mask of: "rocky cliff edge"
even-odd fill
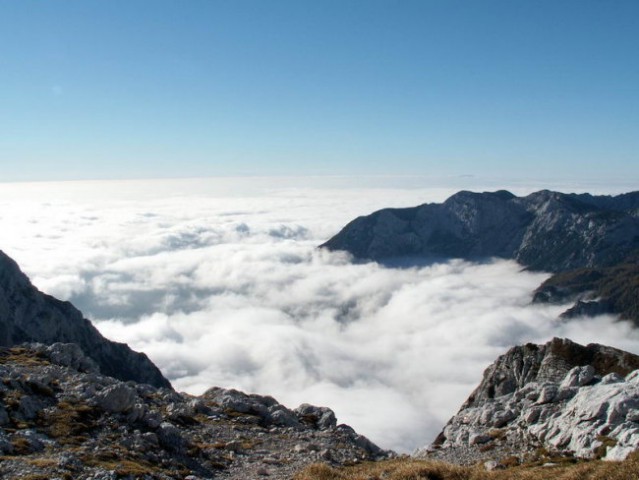
[[[15,262],[0,250],[0,346],[10,346],[27,342],[37,342],[45,344],[52,344],[57,342],[77,344],[84,353],[93,360],[103,374],[122,380],[130,380],[141,383],[146,383],[156,387],[171,388],[170,383],[145,354],[133,351],[125,344],[114,342],[104,338],[92,324],[71,303],[62,301],[41,292],[33,286],[28,278]]]
[[[268,396],[250,395],[234,390],[212,388],[199,397],[176,393],[172,390],[134,382],[125,382],[100,374],[96,364],[75,344],[56,343],[51,345],[33,344],[0,348],[0,478],[58,478],[87,480],[144,479],[178,479],[201,480],[214,478],[243,480],[250,478],[288,479],[307,464],[319,461],[338,466],[385,457],[385,452],[346,425],[338,425],[331,409],[304,404],[292,411]]]
[[[502,461],[507,458],[517,457],[521,461],[529,461],[548,454],[586,458],[622,459],[639,447],[639,356],[613,348],[596,344],[583,346],[566,339],[556,338],[544,345],[529,344],[512,348],[487,368],[480,384],[446,426],[432,445],[417,452],[418,457],[438,458],[454,463],[470,464],[479,461]]]

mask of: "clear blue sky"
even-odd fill
[[[27,180],[232,175],[379,174],[426,175],[564,175],[639,178],[639,1],[635,0],[395,0],[187,1],[137,0],[0,0],[0,180]]]

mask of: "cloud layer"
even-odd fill
[[[314,248],[354,217],[384,206],[406,206],[441,200],[457,189],[456,185],[443,188],[350,188],[346,185],[299,187],[294,181],[230,180],[213,182],[187,181],[55,184],[12,190],[12,185],[0,190],[1,248],[16,259],[40,289],[76,304],[105,335],[147,353],[178,389],[197,394],[215,385],[272,395],[292,408],[304,402],[331,406],[339,418],[384,447],[408,451],[430,442],[479,381],[484,368],[508,347],[525,342],[542,342],[554,336],[567,336],[579,342],[597,341],[639,352],[639,336],[625,324],[608,317],[562,323],[555,320],[562,307],[531,306],[531,291],[547,276],[522,271],[515,262],[501,261],[480,265],[457,261],[417,268],[391,269],[372,263],[353,263],[346,254],[325,252]],[[525,187],[514,192],[525,193],[535,188]]]

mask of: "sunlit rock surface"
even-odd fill
[[[430,447],[418,451],[417,455],[444,459],[456,463],[473,463],[480,460],[501,460],[514,455],[522,460],[537,458],[541,452],[586,458],[622,459],[639,446],[639,356],[597,344],[582,346],[565,339],[554,339],[543,346],[530,344],[513,348],[488,367],[480,384]]]

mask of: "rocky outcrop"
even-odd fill
[[[639,191],[617,196],[601,196],[566,194],[544,190],[522,197],[517,197],[506,191],[478,193],[463,191],[452,196],[441,204],[425,204],[414,208],[386,209],[355,219],[322,246],[331,250],[344,250],[350,252],[354,257],[392,263],[400,259],[422,259],[433,260],[459,258],[472,260],[493,257],[515,260],[529,269],[553,272],[570,272],[576,269],[596,269],[609,284],[616,276],[618,266],[628,264],[639,249]],[[630,309],[628,301],[618,301],[620,294],[613,298],[596,296],[605,292],[606,288],[593,289],[564,289],[564,301],[583,300],[583,295],[590,295],[589,300],[603,300],[614,311],[639,323],[639,309]],[[635,282],[626,285],[630,298],[639,298],[639,286],[635,269]],[[543,301],[550,296],[541,291],[536,297],[538,301]],[[550,287],[563,287],[556,278]],[[585,312],[602,312],[602,307]]]
[[[176,393],[172,390],[133,382],[123,382],[99,373],[94,362],[73,345],[59,343],[50,346],[34,344],[8,348],[0,347],[0,472],[0,478],[65,478],[103,480],[121,478],[170,479],[239,479],[255,478],[290,479],[299,470],[311,463],[320,462],[341,466],[384,457],[386,453],[345,425],[337,425],[334,413],[328,408],[305,405],[293,411],[266,396],[253,395],[214,387],[199,397]]]
[[[447,424],[432,446],[417,452],[417,456],[439,458],[455,463],[473,463],[483,460],[497,461],[514,457],[530,461],[543,454],[592,458],[622,459],[639,447],[639,356],[613,348],[595,344],[582,346],[565,339],[556,338],[544,345],[530,344],[513,348],[487,368],[482,381],[457,413]]]
[[[74,343],[97,364],[103,374],[123,380],[131,380],[156,386],[170,388],[170,383],[144,353],[133,352],[126,344],[113,342],[105,339],[91,323],[72,304],[58,300],[37,290],[13,260],[0,251],[0,346],[9,346],[27,342],[37,342],[45,344],[61,343]]]
[[[592,316],[605,313],[620,313],[622,317],[633,321],[635,325],[639,326],[639,255],[632,255],[622,262],[612,267],[598,268],[583,268],[557,274],[545,281],[534,293],[533,301],[540,303],[566,303],[574,300],[575,305],[563,314],[564,319],[582,315]]]

